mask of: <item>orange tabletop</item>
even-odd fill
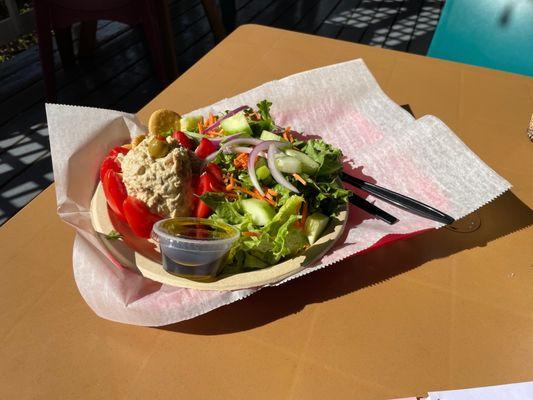
[[[385,91],[399,104],[409,104],[417,117],[432,113],[447,123],[476,154],[514,185],[514,189],[477,211],[482,226],[474,233],[457,233],[443,229],[400,241],[274,288],[265,289],[248,298],[191,320],[159,329],[124,325],[101,319],[92,312],[79,295],[72,274],[73,229],[57,219],[53,186],[41,194],[0,229],[0,399],[208,399],[212,398],[377,399],[425,394],[429,390],[460,388],[531,380],[533,371],[533,215],[532,144],[525,133],[533,108],[533,79],[419,56],[257,26],[243,26],[221,43],[138,113],[144,122],[151,111],[161,106],[185,112],[278,78],[307,69],[362,57]]]

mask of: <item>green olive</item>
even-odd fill
[[[148,153],[149,153],[151,157],[155,159],[164,157],[168,154],[170,150],[170,146],[167,142],[155,139],[152,139],[148,146]]]

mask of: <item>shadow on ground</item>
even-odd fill
[[[481,228],[471,233],[458,233],[445,229],[435,230],[393,243],[363,254],[355,256],[346,261],[297,279],[278,287],[266,288],[241,301],[220,308],[196,318],[160,328],[171,331],[202,335],[216,335],[248,330],[267,324],[302,310],[307,304],[324,302],[382,282],[418,267],[429,261],[446,257],[465,250],[485,246],[490,242],[527,227],[533,224],[533,214],[530,208],[512,193],[508,192],[478,211],[481,221]]]

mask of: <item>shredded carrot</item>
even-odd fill
[[[248,237],[255,237],[259,236],[259,233],[250,231],[245,231],[247,232],[242,232],[242,235]]]
[[[212,130],[206,133],[204,134],[209,137],[213,137],[217,135],[216,134],[215,131]]]
[[[308,216],[308,202],[304,202],[304,204],[302,212],[302,217],[300,221],[300,225],[303,226],[304,226]]]
[[[278,196],[278,192],[277,192],[273,189],[269,188],[268,190],[267,188],[267,191],[270,195],[274,197]]]
[[[266,201],[273,206],[276,206],[276,203],[273,199],[263,196],[259,193],[257,189],[254,189],[254,191],[251,191],[243,187],[235,185],[233,189],[240,192],[244,193],[256,199]]]
[[[257,194],[243,187],[237,186],[235,188],[235,191],[239,191],[243,193],[247,194],[252,197],[261,199],[260,195],[258,198]]]
[[[198,121],[198,132],[201,134],[203,132],[203,128],[202,121]]]
[[[262,196],[257,189],[254,189],[254,191],[256,198],[266,201],[270,204],[274,206],[277,204],[271,199],[269,199],[265,196]]]
[[[266,201],[271,205],[275,207],[276,206],[276,202],[272,200],[265,197],[263,197],[262,200]]]
[[[240,153],[234,160],[233,162],[235,167],[238,169],[245,169],[247,168],[248,160],[249,157],[247,153]]]
[[[209,116],[207,122],[206,121],[206,126],[209,126],[213,124],[214,122],[214,117],[212,113],[209,113]]]
[[[235,179],[231,173],[228,180],[228,183],[226,187],[226,190],[229,191],[233,190],[235,186]]]
[[[304,186],[308,184],[307,183],[299,174],[295,173],[292,174],[294,178],[304,185]]]
[[[290,134],[291,128],[289,127],[287,127],[284,132],[283,134],[283,138],[288,141],[292,143],[294,142],[294,139],[291,133]]]

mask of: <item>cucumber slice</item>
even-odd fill
[[[280,171],[288,174],[297,173],[299,174],[302,173],[302,162],[298,159],[294,157],[288,156],[281,156],[275,159],[275,165]]]
[[[270,222],[275,215],[275,211],[273,207],[267,202],[262,200],[256,199],[245,199],[241,201],[241,206],[245,212],[251,215],[252,221],[255,225],[264,226]]]
[[[260,139],[263,140],[267,141],[268,140],[272,140],[281,141],[282,139],[282,137],[269,131],[263,130],[260,136]]]
[[[310,215],[309,215],[305,223],[304,230],[310,244],[313,244],[320,236],[327,226],[330,218],[325,215],[318,212],[316,212]]]
[[[271,175],[270,171],[267,164],[266,160],[262,158],[259,158],[256,162],[255,166],[255,170],[257,178],[262,181],[269,178]]]
[[[311,175],[315,174],[319,170],[320,164],[315,161],[310,157],[306,154],[296,150],[292,149],[285,150],[286,155],[299,159],[302,163],[302,169],[304,173]]]
[[[200,121],[201,117],[199,116],[188,116],[190,117],[185,117],[181,118],[180,123],[180,130],[185,131],[192,131],[196,129],[199,121]]]
[[[239,133],[246,134],[252,136],[252,131],[249,125],[243,112],[242,111],[222,121],[220,125],[224,132],[228,135]]]

